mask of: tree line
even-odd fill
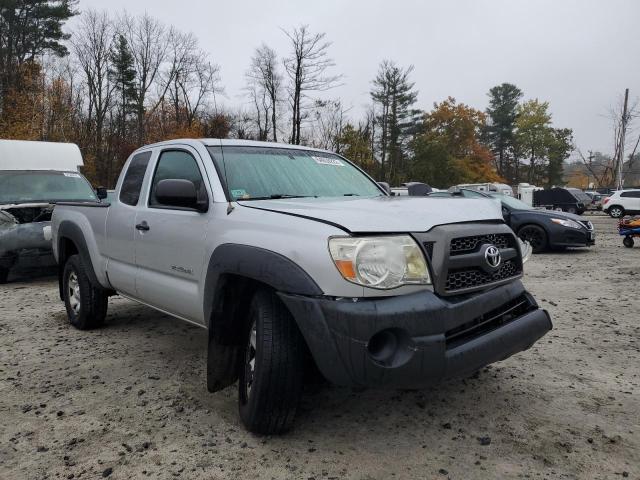
[[[391,60],[382,60],[370,85],[370,102],[359,116],[352,115],[350,103],[331,97],[330,91],[345,81],[331,57],[332,42],[306,25],[281,30],[289,46],[282,54],[265,44],[258,45],[248,60],[241,105],[224,106],[225,93],[219,67],[193,36],[148,15],[136,16],[95,11],[78,12],[78,0],[4,0],[0,6],[0,138],[77,142],[86,161],[85,173],[95,185],[113,186],[123,162],[134,149],[146,143],[181,137],[239,138],[307,145],[331,150],[350,158],[376,178],[395,185],[408,181],[424,181],[439,188],[469,182],[505,181],[512,184],[522,181],[546,185],[562,185],[563,163],[573,149],[572,130],[553,126],[548,103],[535,99],[523,100],[523,91],[507,82],[488,91],[489,105],[484,112],[447,97],[427,111],[417,108],[418,91],[412,78],[413,66],[402,67]],[[77,14],[76,27],[68,34],[64,24]]]

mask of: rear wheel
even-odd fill
[[[576,214],[576,208],[574,207],[568,207],[566,210],[567,213]]]
[[[8,277],[9,273],[9,269],[4,267],[0,267],[0,284],[3,284],[7,282]]]
[[[626,236],[623,240],[623,245],[628,248],[632,248],[634,245],[634,239],[630,236]]]
[[[79,255],[72,255],[66,262],[63,273],[63,296],[69,320],[72,325],[77,328],[83,330],[94,328],[102,325],[106,316],[108,299],[106,292],[100,286],[96,286],[92,284],[86,273],[84,265]]]
[[[524,225],[518,232],[518,237],[524,241],[528,241],[532,248],[533,253],[539,253],[543,251],[547,248],[548,242],[547,235],[544,229],[536,225]]]
[[[620,218],[624,215],[624,211],[623,207],[615,205],[615,206],[610,207],[608,211],[609,215],[613,218]]]
[[[274,292],[260,289],[253,297],[249,314],[244,360],[239,377],[239,409],[241,420],[249,431],[261,434],[274,434],[283,433],[291,427],[295,416],[302,388],[305,361],[303,340],[293,318]]]

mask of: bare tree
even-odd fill
[[[145,105],[150,91],[161,74],[161,69],[168,56],[169,46],[167,29],[160,22],[146,14],[141,17],[136,18],[125,13],[121,19],[119,27],[126,38],[133,54],[136,73],[136,88],[137,92],[136,99],[137,143],[141,145],[144,141],[145,121]],[[170,82],[166,81],[165,86]]]
[[[110,56],[114,32],[112,23],[106,12],[99,13],[90,9],[82,17],[77,31],[72,40],[72,44],[76,59],[83,73],[87,88],[88,98],[88,122],[94,129],[94,151],[96,159],[96,174],[99,181],[106,185],[109,168],[107,160],[104,156],[104,132],[105,124],[111,103],[114,86],[109,80],[109,74]]]
[[[342,75],[327,75],[326,70],[336,64],[327,55],[331,42],[325,41],[325,33],[311,33],[307,25],[303,25],[290,32],[283,30],[291,43],[291,55],[284,60],[285,69],[290,81],[289,90],[292,112],[292,131],[289,143],[300,144],[301,125],[303,118],[303,112],[307,107],[303,103],[308,92],[329,90],[337,85]]]
[[[341,152],[340,138],[342,134],[343,126],[346,122],[345,118],[347,112],[351,109],[345,109],[341,101],[338,99],[334,100],[315,100],[313,110],[313,138],[312,143],[314,147],[335,151],[337,154]]]
[[[245,89],[256,110],[257,123],[260,139],[267,140],[270,131],[273,142],[277,142],[277,122],[278,116],[277,111],[280,100],[283,79],[278,67],[277,56],[276,52],[265,44],[263,44],[254,51],[249,69],[246,74],[247,84]]]

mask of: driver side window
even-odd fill
[[[159,181],[167,179],[179,179],[188,180],[194,183],[199,200],[206,200],[207,196],[206,189],[199,167],[194,157],[186,151],[178,150],[169,150],[161,153],[156,168],[152,182],[149,197],[149,206],[159,208],[163,206],[157,199],[155,194]]]

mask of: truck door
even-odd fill
[[[136,287],[137,297],[142,301],[166,311],[197,323],[203,324],[203,307],[199,297],[199,284],[203,268],[207,225],[210,217],[207,213],[173,207],[161,204],[155,197],[155,190],[159,181],[166,179],[181,179],[193,181],[200,197],[209,201],[212,198],[202,160],[196,151],[189,147],[178,147],[172,146],[160,151],[155,166],[144,204],[139,205],[135,219],[136,229],[135,255],[137,267]]]
[[[137,154],[131,159],[121,184],[118,198],[111,203],[106,222],[106,236],[108,240],[104,242],[104,252],[107,259],[107,275],[112,286],[118,291],[136,297],[135,283],[136,269],[134,250],[135,232],[135,217],[138,203],[144,203],[140,195],[143,183],[152,152],[148,151]]]

